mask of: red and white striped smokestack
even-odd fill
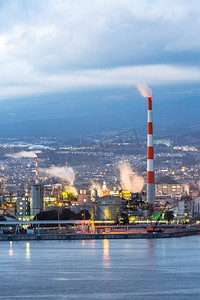
[[[147,137],[147,202],[150,204],[154,204],[155,202],[155,193],[154,174],[154,158],[153,139],[153,126],[152,107],[152,98],[150,97],[147,98],[148,102],[148,118]]]
[[[36,155],[35,159],[36,167],[35,180],[35,184],[38,184],[38,158]]]

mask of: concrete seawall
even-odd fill
[[[174,238],[187,236],[196,235],[200,234],[200,231],[194,230],[184,230],[184,231],[164,233],[122,233],[108,234],[109,233],[102,234],[39,234],[41,235],[34,234],[30,235],[24,234],[7,234],[0,235],[0,241],[21,241],[42,240],[89,240],[110,239],[144,239],[165,238]]]

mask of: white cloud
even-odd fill
[[[9,86],[9,76],[5,79],[5,74],[1,81],[2,86],[0,89],[0,99],[6,98],[20,96],[46,94],[56,92],[61,92],[82,89],[91,89],[108,87],[133,87],[140,83],[144,82],[150,85],[169,84],[191,82],[200,82],[200,68],[186,67],[176,67],[165,65],[150,65],[148,66],[141,66],[119,67],[107,69],[96,69],[82,70],[67,72],[64,74],[47,75],[40,72],[31,71],[30,73],[26,73],[26,77],[23,81],[23,73],[18,75],[16,82]],[[6,84],[2,84],[3,80]]]
[[[0,3],[0,98],[39,94],[63,91],[74,89],[110,86],[128,86],[143,82],[150,84],[199,81],[199,69],[191,55],[185,68],[185,61],[179,61],[179,67],[174,64],[181,51],[200,51],[200,38],[199,34],[200,22],[199,16],[200,4],[198,0],[184,1],[176,0],[172,1],[158,0],[153,1],[141,0],[92,0],[53,0],[27,1],[17,0]]]

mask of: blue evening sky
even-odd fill
[[[198,122],[200,90],[200,1],[194,0],[96,0],[0,0],[0,101],[0,123],[6,123],[40,119],[64,119],[69,120],[76,118],[76,122],[83,122],[88,118],[90,127],[93,121],[102,124],[105,120],[109,126],[119,125],[119,118],[124,116],[126,120],[122,122],[122,126],[135,126],[143,122],[146,112],[145,100],[139,95],[136,86],[139,82],[150,85],[153,91],[155,110],[158,123],[169,119],[181,121],[185,116],[193,122]]]

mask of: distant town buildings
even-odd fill
[[[86,145],[65,145],[63,141],[41,139],[36,148],[41,151],[38,155],[39,166],[47,169],[53,165],[58,166],[63,166],[67,163],[72,166],[76,175],[74,184],[76,193],[72,195],[67,186],[67,182],[58,179],[41,173],[38,186],[34,184],[35,163],[33,158],[16,158],[6,155],[22,151],[34,150],[34,144],[6,139],[0,143],[0,209],[3,214],[15,216],[19,219],[27,219],[32,218],[41,211],[61,210],[67,208],[77,213],[81,212],[88,211],[93,219],[101,221],[113,221],[123,213],[129,216],[130,222],[148,218],[148,206],[146,202],[146,185],[136,198],[128,189],[121,190],[118,165],[120,161],[128,161],[133,169],[141,175],[146,183],[146,139],[139,138],[135,135],[135,131],[129,132],[104,132],[102,136],[94,137],[88,136]],[[200,180],[199,145],[197,139],[193,140],[188,139],[186,144],[167,141],[161,139],[155,146],[155,176],[156,180],[155,189],[155,211],[161,211],[165,201],[170,203],[167,208],[173,210],[176,220],[183,221],[200,217],[200,202],[199,198]],[[173,181],[158,181],[163,177],[173,178]],[[44,141],[44,145],[39,144]]]

